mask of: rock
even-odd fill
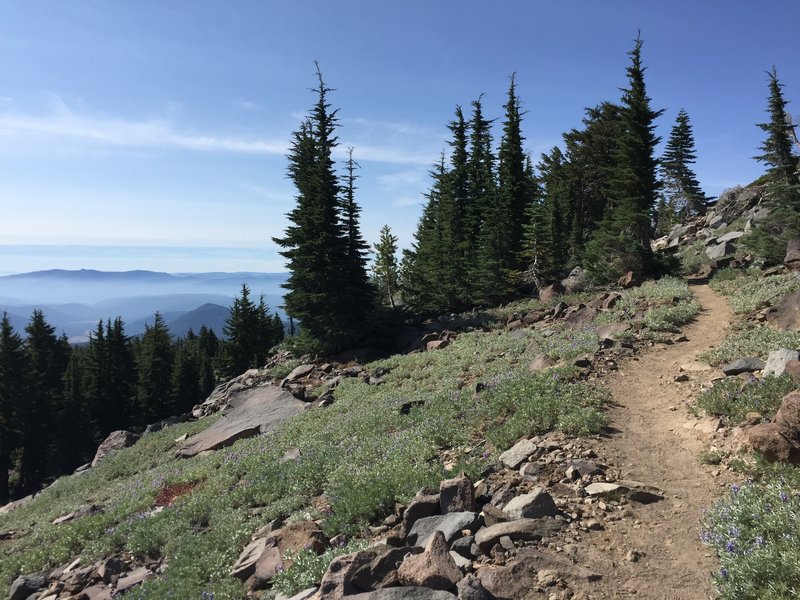
[[[610,292],[604,299],[601,306],[602,310],[609,310],[613,308],[622,298],[622,294],[615,292]]]
[[[84,589],[81,593],[82,600],[112,600],[112,596],[109,589],[100,585],[95,585]]]
[[[513,519],[518,519],[525,518],[536,519],[544,517],[551,517],[558,514],[558,510],[552,497],[544,488],[536,487],[532,492],[517,496],[507,503],[503,510],[507,514]]]
[[[633,501],[643,504],[647,504],[659,501],[664,498],[663,492],[658,488],[633,480],[622,480],[618,482],[626,498]]]
[[[800,382],[800,359],[795,361],[789,361],[786,363],[784,373],[788,374],[795,383]]]
[[[630,331],[631,325],[627,323],[614,323],[601,326],[596,329],[598,337],[601,343],[607,340],[614,341],[618,335],[618,334]]]
[[[233,566],[230,575],[242,581],[246,581],[255,571],[255,567],[256,563],[266,549],[267,543],[266,539],[262,538],[254,541],[249,544],[244,548],[239,557]]]
[[[116,578],[123,573],[126,568],[126,564],[119,559],[114,557],[111,557],[101,562],[97,568],[97,575],[104,583],[109,584]]]
[[[553,519],[534,519],[522,518],[482,528],[475,534],[475,542],[484,553],[488,554],[493,546],[498,543],[501,537],[508,536],[511,540],[540,541],[544,535],[549,535],[562,526]]]
[[[604,495],[603,496],[617,493],[618,491],[621,496],[620,486],[618,484],[606,482],[593,482],[584,488],[585,493],[590,496]]]
[[[475,499],[473,482],[462,472],[458,477],[440,482],[440,512],[444,514],[452,512],[472,512],[475,508]]]
[[[237,440],[267,432],[286,420],[307,409],[308,405],[296,399],[292,395],[278,387],[269,385],[248,389],[238,394],[231,400],[230,407],[217,422],[207,429],[189,438],[178,452],[181,457],[191,457],[207,450],[213,450],[233,444]]]
[[[788,241],[786,254],[783,262],[786,267],[792,271],[796,271],[800,270],[800,239],[795,238]]]
[[[426,347],[426,351],[431,351],[438,350],[446,348],[449,344],[449,340],[435,340],[427,342]]]
[[[502,510],[490,503],[488,503],[483,506],[482,513],[485,525],[489,527],[498,523],[502,523],[511,520],[510,516]]]
[[[705,249],[705,253],[710,260],[719,260],[733,252],[733,246],[728,242],[724,242],[710,246]]]
[[[280,549],[282,555],[289,551],[298,551],[304,549],[309,549],[318,554],[323,553],[327,545],[327,540],[319,526],[314,521],[297,521],[269,533],[264,538],[266,542],[267,546],[274,545]]]
[[[316,596],[318,588],[316,587],[312,587],[301,591],[296,594],[290,598],[285,598],[285,600],[312,600]],[[281,594],[278,594],[275,598],[275,600],[281,600]]]
[[[443,590],[453,589],[463,575],[450,554],[446,543],[444,534],[440,531],[436,531],[429,540],[423,553],[406,558],[398,569],[398,577],[401,585],[417,586]]]
[[[366,592],[381,588],[399,585],[397,570],[407,555],[419,554],[424,550],[420,547],[385,547],[381,549],[376,545],[369,549],[377,553],[370,563],[358,569],[354,574],[351,580],[352,587]]]
[[[786,364],[790,361],[795,361],[800,360],[800,351],[783,348],[773,351],[769,353],[763,372],[764,377],[771,376],[779,376],[783,374],[786,368]]]
[[[710,435],[719,430],[722,426],[722,421],[719,417],[708,416],[698,419],[694,425],[694,429]]]
[[[597,315],[598,313],[597,309],[590,306],[580,305],[573,310],[569,309],[565,315],[564,322],[567,327],[571,329],[581,329],[590,325]]]
[[[765,367],[764,361],[757,357],[743,357],[721,367],[722,372],[727,376],[737,375],[743,373],[748,373],[761,370]]]
[[[598,475],[602,474],[603,469],[594,462],[589,460],[581,459],[576,459],[571,461],[566,473],[567,477],[574,478],[573,473],[577,474],[577,479],[585,476]]]
[[[717,243],[731,242],[738,239],[744,235],[744,231],[731,231],[717,238]]]
[[[298,366],[289,373],[282,383],[281,385],[282,387],[284,383],[293,382],[306,377],[312,373],[317,366],[313,364],[304,364],[299,366]]]
[[[521,598],[534,597],[528,595],[531,589],[540,586],[539,573],[545,573],[542,578],[546,582],[551,581],[554,573],[556,578],[581,584],[598,580],[600,575],[584,567],[572,564],[572,560],[546,555],[535,548],[523,548],[517,550],[517,558],[501,566],[491,565],[482,568],[477,571],[477,576],[486,590],[499,600],[515,600]]]
[[[772,326],[780,331],[796,331],[800,330],[800,292],[795,292],[784,297],[782,301],[770,309],[767,313],[767,320]]]
[[[541,354],[532,360],[528,367],[528,371],[532,373],[538,373],[554,367],[558,365],[558,362],[554,359],[545,354]]]
[[[114,451],[134,445],[141,437],[131,431],[120,430],[110,433],[104,441],[100,445],[97,450],[94,458],[91,464],[93,468]]]
[[[456,600],[456,596],[446,591],[432,589],[427,587],[409,586],[397,587],[385,588],[373,591],[347,596],[347,600]]]
[[[624,275],[618,279],[617,284],[620,288],[627,289],[638,286],[640,283],[639,279],[638,279],[631,270]]]
[[[374,557],[374,553],[367,551],[362,551],[336,557],[330,564],[320,583],[319,598],[326,600],[341,600],[346,595],[351,599],[358,597],[360,590],[355,589],[351,581],[359,569],[370,564]]]
[[[444,539],[449,542],[460,537],[465,529],[474,530],[479,522],[479,514],[472,512],[454,512],[443,515],[437,515],[421,518],[416,521],[407,536],[408,541],[417,546],[423,546],[427,544],[431,536],[437,532],[443,533]]]
[[[255,588],[258,589],[265,587],[270,580],[285,569],[281,551],[276,546],[266,547],[254,565]]]
[[[800,442],[800,390],[795,390],[786,395],[782,400],[781,404],[773,420],[781,429],[786,437],[791,441],[796,443]]]
[[[540,322],[547,315],[547,311],[542,309],[537,310],[532,310],[527,313],[522,319],[523,325],[531,325]]]
[[[457,583],[458,599],[461,600],[494,600],[494,596],[486,590],[480,580],[474,574],[469,574]]]
[[[120,594],[140,584],[154,574],[150,570],[145,567],[140,567],[118,580],[114,595]]]
[[[12,583],[9,592],[9,600],[25,600],[31,595],[47,586],[47,573],[40,573],[17,577]]]
[[[587,277],[584,271],[581,267],[576,267],[569,273],[568,277],[561,281],[561,284],[567,293],[576,293],[584,290],[588,284]]]
[[[531,440],[527,439],[523,439],[518,442],[511,448],[502,453],[499,458],[500,462],[509,468],[515,469],[530,456],[537,451],[537,444]]]
[[[553,300],[556,296],[564,294],[566,290],[560,283],[555,283],[551,285],[546,287],[539,292],[539,299],[542,303],[546,304]]]
[[[152,434],[177,424],[189,421],[190,417],[186,414],[182,414],[182,415],[170,417],[166,419],[149,424],[144,430],[143,435]]]
[[[437,514],[440,507],[440,498],[438,494],[417,494],[410,502],[403,514],[402,522],[403,530],[406,533],[410,531],[417,520]]]
[[[789,440],[785,437],[780,427],[774,423],[764,423],[754,426],[746,430],[746,442],[749,447],[760,454],[767,460],[771,462],[779,461],[795,464],[800,463],[800,451],[791,444]]]

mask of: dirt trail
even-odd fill
[[[606,523],[606,530],[590,535],[582,562],[589,564],[603,575],[602,580],[586,591],[591,598],[638,598],[694,600],[715,597],[709,573],[716,568],[712,554],[699,542],[700,522],[703,512],[722,494],[725,481],[712,473],[716,468],[702,465],[697,456],[707,448],[707,435],[698,430],[685,428],[687,413],[682,404],[698,391],[694,384],[673,382],[680,366],[696,358],[699,353],[722,342],[730,321],[728,304],[705,285],[691,288],[703,309],[695,321],[683,330],[688,341],[658,347],[622,364],[619,371],[605,381],[613,396],[612,426],[617,432],[598,441],[596,451],[620,477],[654,485],[665,491],[665,500],[649,505],[631,504],[632,517]],[[630,550],[640,552],[642,556],[636,563],[625,557]]]

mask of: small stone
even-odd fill
[[[638,562],[641,557],[641,553],[635,550],[631,550],[627,552],[626,557],[625,557],[628,562]]]
[[[537,580],[539,585],[543,587],[551,587],[556,585],[559,580],[558,572],[550,569],[543,569],[537,572]]]

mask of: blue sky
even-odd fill
[[[764,136],[754,124],[766,118],[766,69],[776,65],[793,115],[800,114],[800,43],[797,35],[800,1],[786,0],[758,3],[747,0],[645,2],[641,1],[503,2],[451,1],[194,1],[21,0],[3,3],[0,28],[0,274],[52,268],[145,269],[168,271],[280,271],[284,266],[270,238],[283,232],[294,191],[286,176],[285,152],[291,133],[314,101],[314,60],[318,60],[340,116],[341,151],[351,145],[361,166],[358,199],[363,208],[362,233],[373,243],[382,224],[389,223],[403,246],[410,245],[428,181],[427,171],[446,145],[447,127],[456,103],[466,107],[483,92],[485,112],[500,118],[511,72],[516,72],[519,94],[524,102],[526,147],[536,156],[560,142],[561,133],[580,124],[584,107],[619,98],[633,38],[641,28],[649,93],[656,108],[665,108],[658,132],[666,138],[680,107],[687,109],[695,129],[698,178],[709,195],[756,178],[764,170],[753,159]]]

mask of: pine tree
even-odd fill
[[[5,311],[0,324],[0,503],[5,503],[10,499],[9,472],[12,466],[12,453],[17,449],[20,442],[20,434],[19,411],[27,399],[26,382],[28,374],[25,353],[22,339],[14,330]]]
[[[395,295],[398,289],[398,267],[396,255],[398,238],[392,234],[389,225],[385,225],[381,228],[379,242],[374,245],[375,260],[372,268],[376,285],[379,291],[380,297],[384,298],[391,307],[395,309]]]
[[[272,238],[282,249],[281,253],[288,261],[291,274],[284,286],[287,290],[284,300],[287,314],[300,320],[302,331],[324,349],[335,349],[353,340],[371,307],[371,298],[367,296],[356,297],[347,286],[355,281],[368,281],[363,267],[350,252],[347,222],[343,221],[341,189],[334,167],[332,153],[337,144],[335,130],[338,123],[335,110],[331,112],[327,97],[330,91],[318,70],[317,103],[294,135],[289,155],[289,175],[297,189],[297,205],[288,215],[290,223],[283,238]]]
[[[465,197],[463,235],[465,246],[464,262],[468,268],[476,266],[476,258],[486,211],[490,207],[494,206],[497,189],[494,164],[495,158],[492,149],[491,121],[483,117],[482,98],[472,101],[473,112],[469,124],[469,137],[470,147],[467,165],[466,198]]]
[[[69,360],[69,345],[55,335],[55,329],[46,322],[44,315],[41,310],[34,310],[31,318],[25,329],[27,336],[25,343],[25,353],[28,364],[29,380],[27,384],[26,402],[20,407],[21,446],[19,486],[23,494],[32,492],[48,473],[47,457],[51,431],[53,407],[59,402],[62,391],[62,379]]]
[[[762,154],[754,158],[767,165],[767,171],[765,175],[766,190],[764,204],[770,211],[767,217],[745,239],[746,246],[756,254],[765,258],[768,264],[776,264],[782,262],[786,252],[788,240],[800,237],[800,162],[792,147],[793,126],[786,108],[788,103],[783,96],[783,87],[778,78],[776,68],[768,72],[769,82],[768,113],[770,117],[769,122],[757,124],[768,136],[760,147]]]
[[[798,166],[798,157],[794,154],[792,141],[793,127],[789,114],[786,108],[788,104],[783,95],[782,90],[784,86],[779,81],[774,65],[772,70],[767,73],[769,78],[769,86],[768,111],[770,118],[769,122],[757,124],[768,136],[761,146],[762,154],[755,158],[768,166],[767,173],[767,178],[770,183],[788,186],[795,186],[799,183]]]
[[[63,389],[52,409],[52,424],[49,462],[52,474],[67,473],[89,460],[97,445],[97,440],[100,436],[97,430],[89,408],[84,390],[84,362],[87,350],[83,348],[73,348],[65,373]]]
[[[118,316],[112,323],[109,318],[106,325],[105,348],[106,355],[105,388],[105,401],[101,412],[106,430],[105,432],[127,428],[133,423],[140,420],[134,412],[134,398],[137,380],[136,365],[130,337],[125,334],[123,319]]]
[[[198,349],[197,356],[200,387],[203,397],[207,397],[215,387],[217,379],[213,366],[213,362],[218,353],[219,345],[219,341],[214,331],[203,325],[198,333],[197,342]]]
[[[526,224],[526,209],[533,200],[526,180],[525,165],[526,159],[523,147],[524,139],[521,132],[522,114],[520,110],[520,101],[516,94],[515,75],[512,75],[505,107],[505,116],[501,141],[498,153],[498,193],[500,205],[506,208],[508,220],[506,234],[508,241],[508,253],[505,259],[505,267],[511,269],[519,269],[524,267],[519,261],[519,255],[522,249],[523,234]]]
[[[170,415],[170,390],[172,382],[172,374],[174,362],[174,351],[169,331],[161,314],[157,312],[154,317],[153,325],[146,325],[136,359],[138,374],[136,397],[138,412],[143,418],[142,424],[150,423]]]
[[[633,271],[640,275],[648,273],[654,268],[654,259],[650,244],[653,232],[652,225],[660,182],[656,175],[657,161],[654,156],[655,147],[660,139],[654,134],[654,120],[664,112],[653,110],[646,92],[644,77],[645,68],[641,58],[642,39],[637,37],[634,48],[628,54],[632,59],[627,71],[630,87],[623,89],[621,114],[624,131],[619,141],[615,171],[612,178],[612,195],[601,224],[595,231],[586,249],[590,269],[599,280],[609,281],[629,271]]]
[[[174,346],[174,363],[170,385],[170,414],[179,414],[191,409],[195,405],[204,399],[201,391],[199,365],[196,355],[198,351],[197,339],[191,340],[187,339],[179,339]]]
[[[691,215],[704,214],[706,198],[690,165],[696,161],[695,144],[691,125],[688,114],[682,108],[678,114],[675,124],[672,129],[660,162],[661,173],[665,192],[664,203],[675,215],[678,221],[684,220]],[[659,213],[659,224],[663,218]]]

